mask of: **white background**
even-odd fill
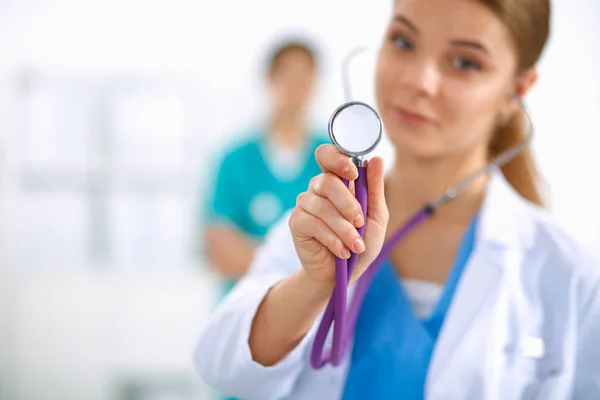
[[[121,382],[159,385],[142,399],[208,399],[208,392],[194,375],[190,358],[195,340],[212,306],[216,281],[205,269],[197,229],[197,214],[210,157],[249,123],[264,115],[260,58],[273,38],[289,31],[305,33],[319,42],[324,63],[321,88],[314,112],[314,124],[322,124],[342,99],[339,70],[340,58],[355,45],[376,46],[391,6],[391,1],[344,0],[166,1],[105,0],[101,1],[1,0],[0,5],[0,398],[12,400],[124,399]],[[534,149],[551,191],[552,211],[567,230],[596,252],[600,247],[600,84],[600,47],[595,39],[599,37],[600,4],[595,0],[555,0],[552,38],[541,64],[541,81],[527,101],[537,127]],[[365,55],[352,73],[356,96],[370,101],[372,59]],[[90,176],[100,189],[89,190]],[[380,154],[392,156],[384,144]]]

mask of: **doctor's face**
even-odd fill
[[[492,11],[479,2],[467,0],[398,0],[380,50],[376,76],[377,104],[388,134],[399,156],[435,159],[453,154],[462,156],[478,150],[486,154],[491,134],[497,124],[502,109],[506,107],[515,88],[517,61],[517,53],[508,30]]]

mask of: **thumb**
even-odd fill
[[[384,170],[383,159],[380,157],[375,157],[368,161],[367,174],[368,197],[367,206],[367,218],[371,220],[381,227],[387,227],[388,217],[388,210],[385,199],[384,190]]]
[[[383,159],[379,157],[375,157],[368,161],[366,170],[367,186],[367,211],[364,235],[364,239],[366,251],[360,255],[357,266],[353,274],[352,281],[355,281],[369,266],[379,253],[382,247],[385,237],[389,216],[389,212],[386,204],[384,192],[383,165]]]

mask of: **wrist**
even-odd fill
[[[291,276],[291,280],[301,289],[301,292],[306,294],[309,298],[314,300],[317,304],[327,304],[332,294],[335,287],[335,282],[324,282],[316,281],[309,276],[304,269],[300,269]]]

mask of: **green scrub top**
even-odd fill
[[[269,228],[295,205],[298,194],[307,190],[311,178],[322,172],[315,159],[314,152],[319,145],[329,142],[325,133],[312,132],[300,152],[295,155],[297,159],[294,171],[286,176],[280,172],[276,161],[278,150],[269,145],[268,136],[260,133],[244,135],[247,139],[227,152],[216,169],[216,177],[206,202],[207,208],[205,215],[205,224],[226,223],[232,224],[243,232],[260,241],[264,238]],[[227,281],[222,292],[223,297],[235,284],[235,280]]]

